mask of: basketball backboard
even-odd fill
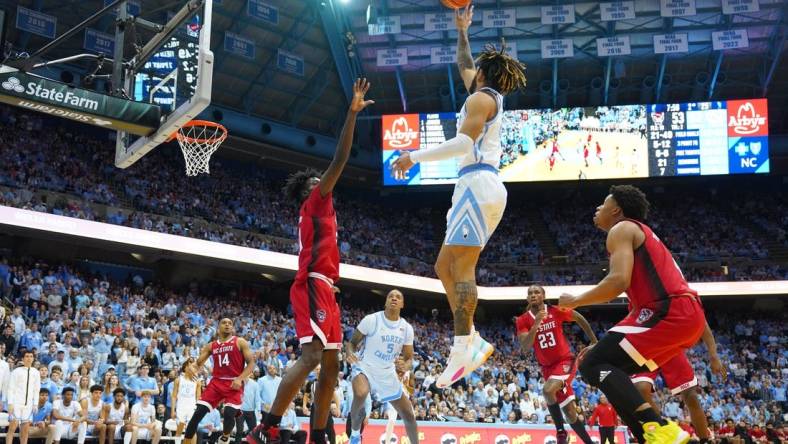
[[[123,67],[122,78],[124,91],[133,101],[155,104],[162,109],[161,126],[149,136],[138,136],[122,131],[117,132],[115,165],[120,168],[129,167],[158,145],[167,141],[182,126],[195,118],[210,104],[213,73],[213,55],[210,46],[213,0],[191,0],[177,12],[172,14],[165,26]],[[116,60],[118,50],[123,51],[123,44],[116,46]],[[122,17],[124,13],[120,8],[117,13]]]

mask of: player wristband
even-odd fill
[[[459,133],[453,138],[445,141],[436,147],[425,150],[419,150],[411,153],[410,158],[414,163],[442,160],[460,156],[471,152],[474,147],[474,142],[469,136],[463,133]]]

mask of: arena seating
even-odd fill
[[[119,373],[122,386],[142,362],[147,363],[162,393],[166,393],[167,373],[189,356],[195,356],[200,345],[211,339],[216,327],[215,312],[227,313],[235,318],[237,333],[249,339],[262,375],[269,364],[283,370],[294,362],[298,348],[291,319],[286,312],[234,294],[216,293],[193,284],[186,289],[167,288],[133,275],[128,282],[119,282],[84,271],[74,264],[48,264],[42,260],[4,258],[0,260],[0,280],[6,301],[16,304],[15,313],[4,318],[9,334],[0,335],[9,365],[13,368],[21,350],[33,347],[37,353],[37,365],[45,366],[54,358],[42,343],[52,340],[65,347],[76,347],[76,356],[68,358],[68,373],[76,371],[77,377],[64,385],[76,387],[78,398],[86,395],[79,385],[79,374],[87,375],[93,382],[104,383],[111,367]],[[534,359],[519,352],[511,320],[495,320],[477,325],[482,334],[493,341],[498,352],[482,368],[451,389],[438,390],[434,383],[449,349],[450,323],[438,316],[413,315],[408,318],[417,332],[414,399],[419,420],[448,421],[475,421],[481,417],[487,422],[542,423],[550,420],[540,391],[543,383]],[[784,423],[787,405],[785,381],[788,376],[788,342],[784,329],[785,321],[783,313],[748,312],[745,316],[723,309],[707,313],[719,345],[719,354],[732,373],[727,381],[718,381],[710,373],[702,345],[692,350],[691,355],[702,391],[703,404],[716,427],[729,416],[746,428]],[[577,379],[574,384],[583,414],[589,416],[601,393]],[[343,364],[343,376],[337,392],[341,403],[332,409],[335,416],[347,415],[349,407],[349,369]],[[686,417],[687,413],[673,402],[660,382],[657,398],[668,416]],[[347,304],[344,308],[345,335],[349,335],[366,312]],[[586,313],[595,331],[600,335],[615,317],[608,311]],[[296,414],[307,417],[311,403],[307,388],[296,400]],[[95,345],[103,334],[113,345],[109,353],[100,353]],[[576,351],[585,343],[579,328],[569,329]],[[142,350],[142,359],[127,357],[132,349]],[[381,405],[374,403],[373,418],[381,416]],[[165,396],[157,396],[156,403],[166,403]],[[166,355],[171,346],[174,355]]]
[[[177,161],[156,153],[143,159],[139,167],[119,171],[112,166],[112,144],[103,133],[83,133],[73,124],[2,106],[0,110],[0,154],[5,166],[0,172],[0,204],[256,248],[289,253],[297,252],[295,206],[280,193],[282,174],[233,164],[215,167],[211,176],[188,180]],[[717,204],[702,193],[687,192],[680,201],[660,194],[650,196],[654,205],[650,222],[677,256],[685,272],[695,280],[742,280],[785,279],[788,273],[784,266],[770,262],[773,243],[787,251],[785,198],[776,189],[771,199],[740,197],[742,205]],[[593,209],[587,195],[576,195],[543,206],[512,198],[503,221],[480,259],[479,282],[484,285],[513,285],[536,281],[552,284],[591,283],[600,278],[601,265],[606,260],[602,235],[591,224]],[[443,233],[446,208],[416,207],[392,210],[340,190],[336,195],[341,255],[345,263],[434,277],[433,265]],[[750,224],[741,224],[742,215],[759,214]],[[678,225],[670,220],[674,214],[686,215]],[[563,259],[557,266],[550,266],[554,257]],[[699,230],[703,226],[714,226],[715,230]],[[419,221],[418,229],[413,229],[413,221]]]

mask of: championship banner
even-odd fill
[[[419,444],[548,444],[556,442],[555,429],[552,425],[518,425],[452,422],[431,422],[419,421]],[[370,420],[364,430],[362,444],[410,444],[401,421],[397,421],[389,441],[385,442],[385,420]],[[345,424],[337,419],[334,426],[337,444],[345,444],[349,443],[349,438],[345,433]],[[618,427],[615,434],[616,442],[621,443],[626,442],[626,428]],[[598,428],[588,430],[595,444],[600,443]],[[580,444],[581,442],[574,433],[570,431],[569,444]],[[301,429],[308,432],[309,426],[308,418],[304,418],[301,423]]]

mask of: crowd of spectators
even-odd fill
[[[104,133],[81,132],[72,124],[0,106],[0,157],[5,161],[0,173],[0,204],[184,236],[286,253],[297,253],[297,217],[295,204],[286,201],[281,191],[282,176],[273,171],[237,164],[216,164],[211,175],[187,179],[175,157],[169,158],[157,150],[139,161],[134,167],[122,170],[113,167],[113,144]],[[551,283],[591,283],[599,277],[598,269],[581,266],[602,263],[606,260],[603,236],[590,222],[594,209],[585,196],[553,201],[546,205],[512,198],[503,221],[480,258],[479,283],[483,285],[512,285],[535,281]],[[716,206],[704,196],[688,195],[676,200],[666,195],[652,195],[654,206],[650,223],[676,255],[688,274],[704,280],[782,279],[787,271],[778,265],[739,266],[734,273],[706,269],[690,270],[685,264],[724,257],[766,259],[769,253],[760,239],[765,235],[785,242],[785,202],[778,198],[774,207],[744,199],[754,224],[764,231],[760,234],[739,223],[739,217]],[[434,278],[433,264],[443,236],[446,208],[412,205],[393,208],[382,201],[340,191],[335,197],[339,226],[339,245],[343,262]],[[537,266],[546,262],[544,242],[553,243],[574,269],[542,270]],[[579,125],[580,114],[567,109],[550,117],[546,129],[565,118]],[[552,239],[538,238],[530,224],[543,222]],[[61,197],[44,201],[35,194],[41,191],[57,191]],[[530,265],[529,269],[514,269],[511,265]],[[675,223],[675,214],[682,214],[682,223]]]
[[[279,309],[231,291],[215,294],[196,283],[179,292],[136,276],[123,283],[67,265],[50,265],[42,261],[17,262],[0,259],[0,281],[3,295],[16,306],[3,322],[0,346],[11,369],[20,363],[19,357],[26,350],[33,350],[42,381],[55,400],[66,386],[75,389],[75,400],[89,396],[88,388],[97,382],[105,387],[104,397],[109,400],[115,384],[126,389],[133,404],[143,388],[153,390],[156,409],[165,420],[171,408],[171,386],[180,365],[190,357],[196,357],[200,347],[214,337],[217,327],[216,312],[233,317],[237,334],[249,340],[256,361],[255,384],[260,395],[251,408],[264,411],[269,407],[281,374],[294,363],[299,350],[289,309]],[[541,390],[544,381],[533,357],[519,351],[512,319],[493,319],[476,325],[483,336],[496,346],[496,352],[485,365],[453,387],[442,391],[435,386],[451,344],[450,324],[435,311],[405,313],[417,333],[415,344],[413,401],[418,420],[527,424],[551,422]],[[755,427],[779,429],[786,422],[786,379],[788,375],[788,343],[784,312],[735,312],[706,309],[719,346],[719,355],[731,374],[726,381],[717,380],[710,370],[702,344],[688,353],[698,376],[702,403],[716,430],[729,418],[747,438]],[[344,362],[331,411],[335,417],[346,417],[351,402],[350,367]],[[580,413],[587,419],[599,401],[600,393],[579,378],[573,383]],[[685,421],[689,414],[658,380],[656,397],[666,416]],[[343,298],[343,330],[347,339],[362,317],[373,309],[362,309]],[[623,313],[602,310],[585,313],[598,336]],[[308,416],[311,408],[310,389],[305,387],[292,406],[292,415]],[[574,350],[579,350],[587,340],[576,326],[567,328]],[[372,418],[380,418],[384,407],[374,401]]]

